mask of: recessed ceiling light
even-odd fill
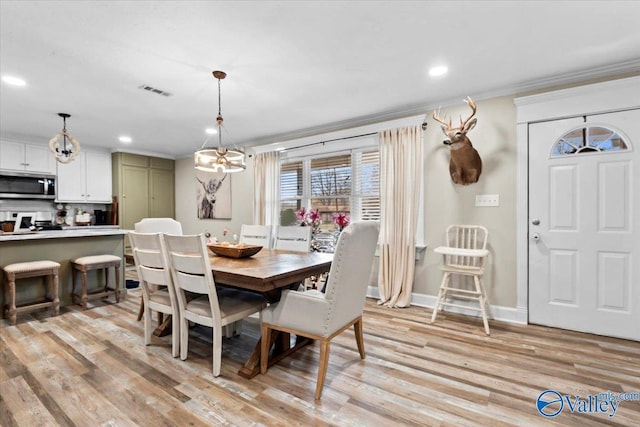
[[[430,77],[437,77],[445,75],[448,71],[448,67],[443,65],[439,66],[437,66],[430,68],[428,72]]]
[[[127,144],[132,142],[132,138],[128,136],[121,136],[118,138],[120,142]]]
[[[7,84],[15,86],[26,86],[26,81],[18,77],[6,75],[4,75],[1,80]]]
[[[214,135],[218,133],[217,129],[213,128],[207,128],[206,130],[205,128],[205,133],[209,134],[210,135]]]

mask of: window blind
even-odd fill
[[[321,227],[325,229],[335,228],[332,219],[333,214],[339,212],[349,214],[352,220],[372,220],[380,218],[380,196],[379,190],[380,180],[379,153],[377,148],[354,150],[347,154],[341,153],[337,155],[310,156],[281,164],[280,188],[281,200],[281,225],[291,225],[297,222],[296,212],[301,208],[318,210],[321,218]]]

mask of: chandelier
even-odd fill
[[[205,149],[206,141],[199,151],[195,152],[194,160],[196,169],[209,172],[223,172],[223,173],[244,171],[246,169],[245,158],[245,153],[238,149],[231,149],[222,147],[222,129],[223,119],[221,115],[220,81],[226,77],[226,73],[222,71],[213,71],[212,74],[218,81],[218,100],[219,110],[216,120],[218,127],[218,147],[214,149]]]
[[[78,155],[80,151],[80,145],[76,138],[69,134],[66,129],[66,119],[70,117],[70,115],[65,113],[58,113],[59,116],[63,118],[63,126],[62,131],[53,137],[49,142],[49,148],[57,161],[64,164],[72,162]]]

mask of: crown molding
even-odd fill
[[[561,87],[583,85],[599,79],[615,79],[622,78],[625,74],[630,76],[636,73],[640,76],[640,57],[628,61],[546,77],[473,94],[459,94],[442,99],[432,100],[425,104],[407,106],[405,108],[363,116],[319,126],[306,128],[279,134],[270,135],[247,141],[242,145],[254,147],[286,141],[295,140],[366,126],[388,121],[396,120],[418,115],[426,116],[431,111],[438,108],[459,104],[460,100],[466,96],[471,96],[475,101],[480,101],[505,96],[522,96],[536,92],[560,89]]]

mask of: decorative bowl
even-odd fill
[[[217,255],[220,256],[235,258],[245,258],[254,255],[260,251],[264,247],[262,246],[251,245],[240,243],[236,244],[230,244],[226,245],[218,244],[207,244],[208,249]]]

